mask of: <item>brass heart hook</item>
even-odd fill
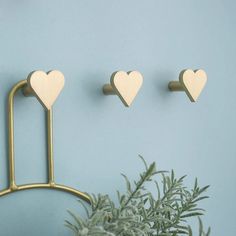
[[[103,93],[106,95],[118,95],[118,96],[126,107],[129,107],[133,101],[141,87],[143,82],[143,78],[140,72],[136,71],[131,71],[127,73],[123,71],[117,71],[112,74],[110,80],[110,84],[105,84],[103,87]]]
[[[182,71],[179,76],[179,81],[173,81],[169,82],[168,87],[170,91],[185,91],[189,98],[191,102],[196,102],[199,96],[204,88],[207,81],[207,75],[205,71],[200,69],[194,71],[190,69],[188,69]]]
[[[34,71],[29,74],[27,78],[27,85],[23,90],[23,94],[26,96],[36,96],[40,103],[49,111],[56,100],[64,86],[64,76],[61,72],[56,70],[53,70],[46,73],[43,71]]]

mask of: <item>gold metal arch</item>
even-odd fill
[[[14,97],[17,91],[27,86],[27,80],[22,80],[15,85],[11,90],[9,94],[8,101],[8,144],[9,148],[8,152],[9,166],[9,187],[6,189],[0,191],[0,196],[19,191],[23,190],[39,188],[60,190],[67,192],[76,196],[84,200],[89,203],[91,202],[90,198],[87,194],[70,187],[64,185],[56,184],[54,178],[54,172],[53,149],[53,141],[52,118],[52,109],[47,111],[47,145],[48,153],[47,151],[48,161],[48,183],[39,183],[19,185],[16,184],[15,172],[14,151]]]

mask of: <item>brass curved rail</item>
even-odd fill
[[[85,193],[79,191],[75,189],[64,185],[56,184],[54,178],[54,166],[53,155],[52,122],[52,110],[47,110],[47,140],[48,172],[48,183],[38,183],[21,185],[17,185],[15,179],[15,173],[14,150],[14,97],[17,91],[24,88],[27,84],[27,80],[22,80],[15,85],[12,89],[9,94],[8,101],[8,133],[9,131],[8,138],[9,148],[8,152],[9,164],[9,188],[4,190],[0,190],[0,196],[15,192],[22,190],[32,189],[39,188],[54,189],[64,191],[72,194],[84,200],[89,203],[91,202],[90,197]]]

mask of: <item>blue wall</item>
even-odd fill
[[[187,174],[189,179],[185,183],[190,186],[197,175],[201,185],[210,184],[210,198],[201,205],[208,210],[204,219],[206,225],[212,225],[213,235],[235,236],[236,232],[235,218],[236,176],[235,168],[236,160],[236,93],[235,64],[236,46],[235,19],[236,3],[232,0],[199,0],[161,1],[157,0],[139,1],[135,0],[65,1],[60,0],[22,1],[0,0],[0,116],[0,189],[7,187],[6,101],[8,92],[15,83],[24,78],[33,70],[45,70],[58,69],[64,73],[66,80],[65,88],[54,106],[54,123],[55,173],[57,181],[90,193],[106,192],[115,198],[115,189],[124,189],[123,180],[120,176],[120,172],[127,173],[130,178],[136,178],[143,166],[136,156],[141,153],[148,162],[156,161],[160,169],[174,169],[179,176]],[[0,233],[5,236],[28,235],[72,235],[63,225],[64,221],[68,216],[65,209],[79,210],[76,198],[65,193],[46,190],[34,190],[8,195],[0,199]],[[19,94],[15,100],[16,150],[16,175],[18,184],[46,181],[46,159],[44,117],[43,109],[35,98],[25,98]],[[102,95],[101,90],[102,85],[108,82],[111,73],[117,70],[140,70],[144,76],[144,84],[131,108],[125,108],[116,96],[107,97]],[[193,105],[184,93],[170,93],[167,89],[168,81],[177,79],[180,71],[185,68],[204,68],[208,75],[208,83],[198,102]]]

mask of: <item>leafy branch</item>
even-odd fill
[[[173,170],[169,175],[166,171],[157,171],[155,162],[148,166],[144,159],[140,156],[146,169],[140,175],[139,180],[131,183],[127,176],[123,174],[126,184],[126,192],[122,194],[117,190],[118,201],[117,205],[111,200],[109,196],[100,194],[96,195],[91,195],[92,202],[90,207],[81,202],[88,216],[84,219],[79,216],[75,216],[71,211],[69,213],[73,219],[73,223],[66,221],[66,226],[70,228],[77,236],[162,236],[172,236],[185,235],[192,236],[192,231],[187,220],[196,216],[199,220],[199,236],[210,236],[210,227],[206,233],[203,231],[203,225],[199,216],[203,215],[204,210],[198,206],[199,202],[209,197],[204,195],[209,186],[200,187],[196,178],[193,188],[189,190],[184,186],[184,180],[186,176],[176,178]],[[145,188],[148,181],[155,184],[157,192],[155,195]],[[152,180],[157,176],[161,176],[161,181]]]

